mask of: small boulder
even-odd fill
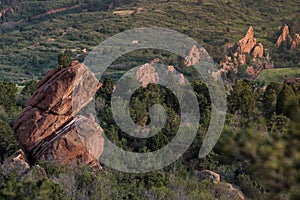
[[[216,184],[218,184],[220,181],[220,175],[212,171],[208,170],[202,170],[198,172],[197,175],[200,181],[201,180],[209,180]]]

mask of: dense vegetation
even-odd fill
[[[33,198],[41,197],[53,199],[61,199],[65,197],[72,199],[81,199],[85,197],[107,199],[173,199],[178,196],[187,199],[228,199],[229,195],[227,190],[210,182],[197,180],[196,172],[202,169],[212,170],[220,174],[223,181],[238,185],[247,198],[252,199],[288,198],[293,199],[299,199],[299,150],[300,90],[300,84],[289,85],[278,82],[273,82],[264,90],[256,87],[254,82],[246,80],[240,80],[233,85],[228,98],[228,113],[226,123],[220,139],[213,151],[206,158],[198,159],[198,153],[210,116],[210,100],[205,83],[195,80],[192,84],[197,94],[201,112],[205,117],[200,122],[199,132],[192,145],[184,155],[176,162],[162,170],[144,174],[128,174],[115,171],[104,166],[104,171],[96,172],[87,168],[71,171],[66,168],[58,168],[47,163],[39,164],[46,169],[49,179],[20,179],[12,174],[1,177],[0,196],[6,199],[18,199],[22,193],[24,197]],[[134,139],[122,132],[114,123],[109,106],[113,83],[110,78],[106,78],[103,86],[96,95],[96,107],[101,126],[104,128],[106,136],[119,146],[130,151],[140,152],[153,151],[160,148],[169,142],[176,131],[176,125],[180,119],[176,98],[166,89],[151,83],[147,88],[140,88],[131,99],[131,116],[138,125],[146,125],[148,116],[148,108],[155,103],[160,103],[167,109],[168,119],[163,131],[155,136],[148,139]],[[18,148],[13,138],[11,129],[6,122],[8,118],[3,115],[0,128],[1,134],[1,156],[2,160]],[[6,87],[5,94],[14,96],[15,101],[9,98],[2,101],[3,107],[8,104],[11,108],[22,107],[17,102],[20,96],[32,93],[36,81],[30,81],[18,96],[13,83],[1,84],[1,97]],[[11,92],[6,92],[9,86]]]
[[[269,53],[274,66],[287,68],[263,71],[255,82],[244,78],[249,78],[244,72],[247,66],[241,66],[237,75],[229,74],[226,83],[228,111],[221,137],[212,152],[204,158],[199,159],[198,154],[210,119],[211,105],[208,91],[205,82],[193,79],[193,68],[185,68],[182,59],[168,52],[155,49],[146,49],[132,52],[118,59],[113,66],[113,70],[107,71],[103,86],[95,96],[97,114],[105,134],[114,143],[126,150],[136,152],[154,151],[169,143],[176,133],[180,119],[180,108],[174,94],[167,88],[152,84],[145,88],[139,88],[132,97],[130,103],[130,114],[135,123],[142,126],[149,123],[148,110],[154,104],[162,104],[168,113],[165,127],[156,135],[148,139],[138,139],[128,136],[115,124],[110,108],[111,96],[115,82],[129,68],[145,63],[154,58],[163,58],[164,64],[171,64],[191,81],[199,103],[201,117],[198,134],[191,146],[182,157],[164,169],[149,173],[139,174],[129,174],[116,171],[104,166],[103,172],[88,168],[81,168],[74,170],[52,166],[51,163],[39,163],[47,172],[48,177],[17,177],[15,173],[7,174],[0,172],[0,199],[232,199],[227,189],[221,185],[199,180],[196,173],[203,169],[213,170],[221,175],[221,181],[237,185],[248,199],[300,199],[300,84],[283,84],[283,78],[299,76],[300,48],[291,50],[287,41],[277,48],[275,43],[282,25],[288,23],[291,34],[300,33],[299,14],[299,0],[276,1],[234,0],[221,1],[213,0],[103,0],[68,0],[64,1],[16,0],[0,0],[0,33],[0,124],[0,163],[19,148],[12,134],[13,121],[24,106],[26,101],[33,93],[37,85],[37,79],[41,78],[48,69],[60,65],[66,67],[70,61],[70,57],[82,61],[91,49],[110,36],[133,28],[155,26],[171,28],[192,37],[203,45],[217,63],[228,53],[227,45],[238,41],[245,34],[249,25],[253,25],[257,41],[264,44],[265,54]],[[130,13],[140,7],[144,8],[141,13]],[[126,11],[123,15],[114,11]]]
[[[285,23],[289,25],[291,34],[300,33],[299,16],[299,1],[258,1],[248,0],[244,1],[234,0],[223,1],[209,0],[198,1],[194,0],[167,1],[163,0],[158,1],[146,0],[117,0],[109,1],[91,0],[45,1],[18,1],[1,1],[0,10],[12,9],[1,16],[0,29],[1,33],[0,46],[5,47],[0,49],[0,63],[1,79],[7,81],[15,81],[22,83],[35,77],[40,78],[50,68],[56,67],[56,57],[65,50],[69,50],[73,57],[82,60],[91,49],[106,38],[120,32],[134,28],[155,26],[173,29],[192,37],[205,47],[216,62],[223,58],[227,43],[236,42],[244,35],[250,25],[254,26],[255,36],[258,41],[263,43],[270,53],[276,67],[296,67],[299,62],[299,50],[289,50],[284,43],[281,48],[277,49],[274,44],[280,33],[280,27]],[[134,13],[126,15],[114,14],[115,10],[135,10],[139,7],[143,8],[141,13]],[[57,12],[44,13],[59,8],[71,8]],[[155,56],[149,53],[143,62],[147,62]],[[144,56],[142,52],[135,59],[143,59]]]

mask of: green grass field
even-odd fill
[[[270,69],[262,71],[261,73],[256,80],[258,84],[262,86],[266,86],[272,82],[280,82],[284,81],[285,78],[298,77],[300,77],[300,68],[280,68],[278,69]]]

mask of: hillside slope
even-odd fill
[[[237,42],[244,34],[250,25],[254,26],[255,36],[259,42],[263,43],[265,47],[271,51],[271,56],[279,65],[290,58],[289,54],[296,55],[299,50],[280,52],[275,50],[275,43],[280,31],[280,27],[285,23],[289,25],[291,32],[300,33],[299,14],[300,0],[276,1],[260,1],[248,0],[244,1],[232,0],[225,1],[207,0],[198,1],[192,0],[170,1],[123,0],[105,1],[95,0],[91,1],[81,0],[55,1],[18,1],[1,1],[0,6],[1,13],[0,28],[1,33],[0,42],[0,64],[1,80],[9,80],[20,82],[36,77],[40,77],[50,68],[56,67],[56,58],[59,53],[68,49],[72,55],[82,61],[92,48],[108,37],[120,32],[134,28],[154,26],[171,28],[185,34],[195,39],[206,48],[215,61],[219,61],[223,56],[224,45],[231,42]],[[122,14],[114,11],[123,10]]]

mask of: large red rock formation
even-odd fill
[[[254,37],[254,33],[253,28],[254,27],[250,26],[245,36],[245,37],[240,40],[239,41],[237,51],[231,56],[225,56],[224,60],[220,61],[220,64],[222,68],[216,72],[212,72],[212,76],[217,80],[220,79],[222,74],[227,74],[229,70],[231,70],[235,73],[239,72],[238,71],[238,66],[240,65],[244,65],[248,64],[247,61],[247,55],[252,54],[253,56],[253,62],[257,66],[261,66],[259,67],[249,67],[247,71],[253,78],[257,77],[257,76],[265,67],[266,65],[269,69],[270,64],[268,63],[263,63],[262,59],[263,60],[269,60],[264,58],[264,48],[262,43],[260,43],[256,44],[256,40]]]
[[[91,101],[94,95],[101,85],[91,71],[83,64],[76,62],[69,67],[62,69],[56,69],[48,71],[44,78],[38,84],[37,89],[27,102],[25,108],[17,118],[14,123],[14,134],[21,147],[25,153],[28,160],[33,164],[41,160],[53,161],[59,165],[66,165],[73,167],[91,164],[99,166],[98,159],[102,152],[103,146],[102,130],[92,117],[74,116]]]
[[[141,81],[142,87],[147,87],[149,83],[158,83],[159,81],[158,73],[155,70],[155,69],[151,64],[147,63],[140,68],[138,70],[135,75],[136,78],[140,83]]]
[[[256,39],[254,37],[253,27],[251,26],[250,26],[244,38],[242,38],[239,42],[239,44],[238,51],[242,53],[247,53],[249,54],[252,50],[256,44]]]
[[[281,35],[278,37],[276,44],[277,46],[281,46],[280,45],[282,42],[287,40],[289,33],[289,27],[285,24],[282,29]]]
[[[299,45],[300,41],[300,35],[296,33],[293,37],[290,35],[289,28],[287,25],[284,25],[282,28],[282,30],[281,34],[278,38],[276,44],[279,47],[280,46],[282,42],[288,40],[291,44],[290,48],[293,49],[294,49]]]

